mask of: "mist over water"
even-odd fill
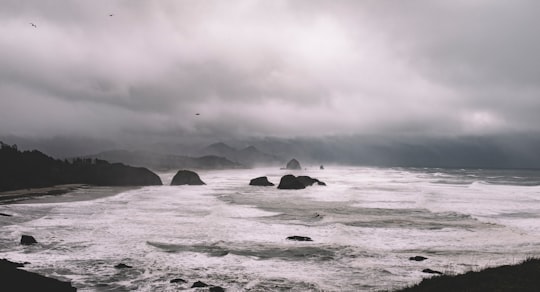
[[[375,291],[398,288],[415,283],[428,276],[420,271],[427,268],[452,274],[489,266],[513,263],[540,253],[540,171],[395,168],[328,167],[324,170],[310,169],[294,173],[316,177],[329,186],[314,186],[301,190],[279,190],[274,187],[254,187],[248,185],[250,178],[266,175],[274,184],[289,171],[267,168],[240,170],[198,172],[207,186],[155,186],[126,191],[117,195],[89,201],[73,201],[42,204],[31,203],[0,206],[0,212],[14,215],[0,218],[0,256],[15,261],[29,261],[28,269],[53,277],[68,279],[81,291],[176,291],[181,288],[188,288],[197,280],[226,288],[230,291],[271,291],[282,290],[305,291]],[[17,243],[22,233],[33,235],[40,243],[35,246],[22,246]],[[310,236],[313,242],[296,242],[285,239],[291,235]],[[169,183],[175,173],[161,173],[164,184]],[[414,255],[426,256],[428,260],[421,262],[408,261]],[[117,263],[129,264],[133,269],[114,269]],[[169,283],[174,277],[188,280],[186,284]]]

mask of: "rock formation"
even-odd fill
[[[286,175],[282,177],[278,186],[278,189],[304,189],[305,185],[293,175]]]
[[[296,177],[293,175],[286,175],[282,177],[278,186],[278,189],[303,189],[308,186],[312,186],[315,182],[319,185],[325,186],[327,185],[323,182],[318,180],[319,179],[312,178],[308,176],[300,176]]]
[[[265,176],[261,177],[255,178],[250,181],[249,185],[258,186],[273,186],[275,185],[267,180],[269,179]]]
[[[298,170],[302,169],[300,164],[299,161],[293,158],[286,164],[286,169],[293,170]]]
[[[186,170],[179,170],[172,180],[171,185],[205,185],[205,184],[200,178],[198,174],[192,171]]]
[[[20,240],[20,244],[23,245],[29,245],[36,244],[37,242],[33,236],[27,235],[22,235]]]
[[[301,241],[313,241],[310,237],[302,236],[290,236],[286,238],[288,239],[286,240]]]

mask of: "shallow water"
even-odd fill
[[[540,171],[505,171],[383,168],[328,167],[324,170],[317,169],[298,171],[297,175],[309,175],[326,182],[328,186],[313,186],[303,190],[281,190],[271,187],[252,187],[247,184],[252,177],[266,175],[275,184],[288,170],[260,169],[199,172],[207,186],[170,186],[148,187],[127,191],[115,196],[86,201],[39,204],[0,205],[0,212],[15,215],[0,218],[0,256],[11,260],[31,262],[28,269],[59,278],[68,279],[81,291],[175,291],[188,288],[197,280],[224,287],[231,291],[371,291],[390,290],[412,284],[430,276],[421,272],[425,267],[453,274],[489,266],[514,263],[540,253]],[[32,234],[40,243],[35,246],[22,246],[17,243],[22,234]],[[298,242],[286,240],[291,235],[310,236],[313,242]],[[427,256],[428,260],[421,262],[408,261],[414,255]],[[162,173],[163,183],[169,183],[174,173]],[[132,265],[132,269],[114,269],[117,263]],[[188,280],[186,284],[169,283],[176,278]]]

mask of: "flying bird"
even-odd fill
[[[194,114],[198,116],[201,114],[199,113]]]
[[[38,28],[36,27],[38,26],[33,23],[30,23],[32,27],[33,26],[34,28]]]
[[[111,17],[115,14],[109,14],[110,18]]]

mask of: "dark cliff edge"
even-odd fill
[[[540,285],[540,259],[529,259],[521,263],[514,265],[507,265],[485,269],[480,271],[471,271],[464,274],[456,275],[446,275],[436,276],[426,279],[414,286],[398,290],[395,292],[409,292],[432,291],[468,291],[472,292],[495,291],[539,291]]]
[[[60,292],[67,291],[77,291],[77,289],[70,284],[72,283],[61,281],[56,279],[43,276],[36,273],[26,271],[18,268],[24,267],[24,264],[12,262],[5,259],[0,259],[0,290],[5,291],[56,291]]]
[[[46,187],[63,184],[85,184],[103,186],[135,186],[162,185],[161,179],[154,173],[146,168],[129,166],[119,163],[110,163],[106,161],[97,159],[87,159],[77,158],[70,161],[66,160],[58,160],[48,156],[36,150],[30,151],[19,151],[16,146],[10,146],[0,142],[0,191],[5,191],[30,188]]]

